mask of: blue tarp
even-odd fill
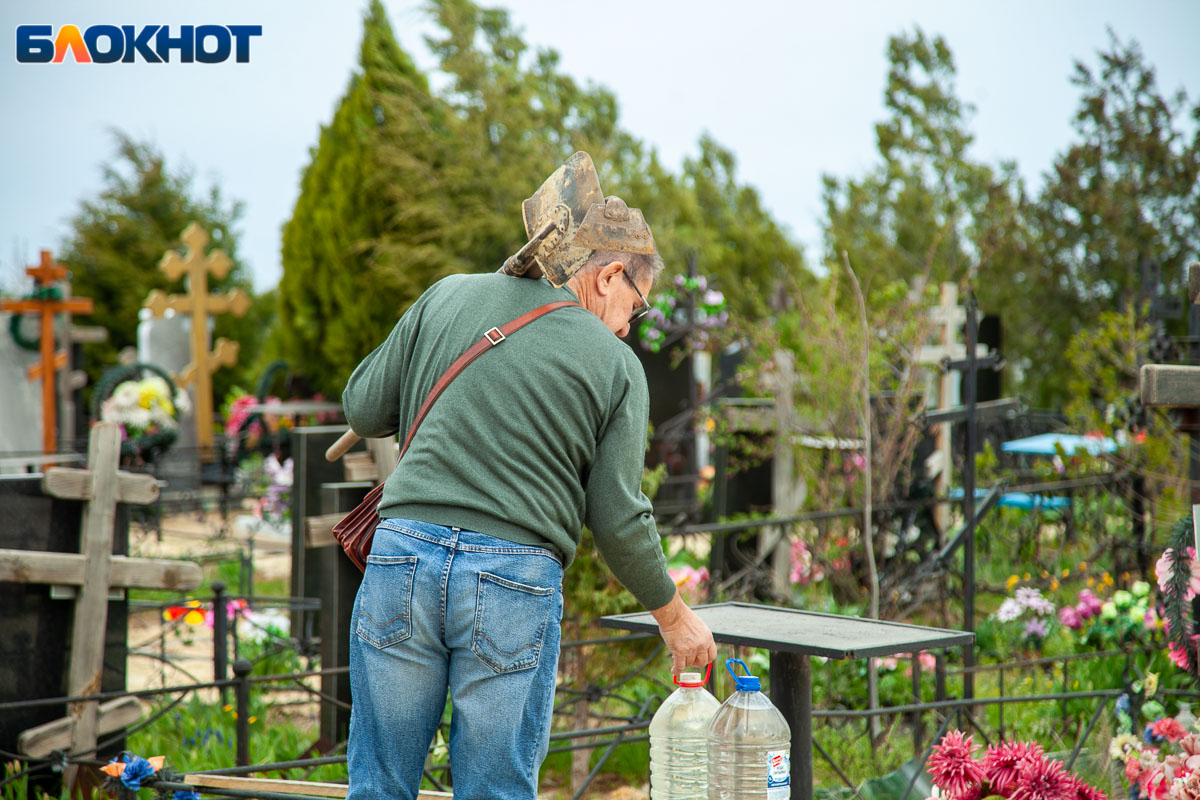
[[[1065,508],[1071,504],[1068,497],[1048,496],[1019,492],[1004,493],[998,501],[996,505],[1027,510],[1049,510]],[[961,499],[965,495],[961,488],[951,489],[950,498]],[[977,500],[981,500],[986,497],[990,490],[976,488],[975,495]]]
[[[1001,448],[1004,452],[1052,456],[1058,453],[1058,444],[1068,456],[1080,451],[1084,451],[1091,455],[1096,455],[1115,452],[1118,448],[1117,442],[1110,438],[1091,437],[1069,434],[1045,434],[1004,442]]]

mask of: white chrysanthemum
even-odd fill
[[[148,411],[153,422],[161,427],[169,429],[173,429],[178,426],[176,422],[164,406],[156,405]]]
[[[163,397],[169,397],[169,388],[167,382],[162,378],[158,376],[150,376],[143,381],[143,388],[151,390],[157,395]]]
[[[185,391],[181,389],[175,393],[174,403],[178,414],[185,414],[191,411],[190,395]]]
[[[133,430],[142,430],[147,428],[153,423],[153,416],[149,410],[138,407],[135,407],[126,411],[124,415],[124,422],[127,428]]]
[[[1013,621],[1020,617],[1023,612],[1025,607],[1014,598],[1007,598],[995,613],[995,617],[998,621],[1005,622]]]
[[[113,393],[112,398],[116,408],[122,410],[132,409],[138,405],[140,393],[138,383],[134,381],[125,381],[117,386]]]

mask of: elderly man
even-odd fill
[[[562,579],[587,524],[609,569],[658,620],[676,671],[715,660],[717,650],[707,626],[685,605],[668,575],[649,500],[640,492],[648,414],[648,392],[643,370],[629,347],[619,340],[648,308],[646,297],[662,267],[646,228],[623,247],[621,235],[609,236],[614,250],[590,250],[563,286],[501,274],[455,275],[437,282],[403,315],[387,339],[356,368],[342,394],[346,417],[355,433],[378,437],[408,429],[430,390],[455,359],[488,331],[550,302],[572,303],[536,319],[470,364],[434,403],[397,469],[387,480],[379,508],[381,517],[354,610],[351,649],[352,717],[348,750],[351,799],[416,797],[427,750],[451,695],[450,758],[455,798],[536,798],[538,771],[548,747],[563,606]],[[630,210],[616,197],[594,206],[601,222],[628,219]]]

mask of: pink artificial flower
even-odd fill
[[[1158,585],[1161,592],[1166,593],[1174,574],[1175,555],[1172,548],[1167,548],[1157,562],[1155,569]],[[1188,546],[1187,551],[1190,558],[1190,574],[1185,593],[1185,601],[1190,601],[1200,593],[1200,562],[1197,561],[1195,547]]]
[[[1171,717],[1163,717],[1153,722],[1150,727],[1152,735],[1165,737],[1168,741],[1173,742],[1180,740],[1188,733],[1181,723]]]
[[[1072,775],[1069,776],[1071,785],[1074,792],[1075,800],[1109,800],[1107,793],[1092,785]]]
[[[947,734],[939,744],[935,745],[929,760],[927,770],[931,775],[934,783],[944,791],[953,800],[971,800],[978,795],[985,776],[982,766],[974,760],[973,755],[978,746],[973,743],[971,736],[966,736],[958,729]],[[1030,800],[1043,800],[1040,798],[1034,798]]]
[[[1165,768],[1161,766],[1145,772],[1138,783],[1144,795],[1151,800],[1164,800],[1169,792],[1171,780],[1166,774]]]
[[[1150,607],[1147,611],[1143,618],[1143,625],[1145,630],[1150,631],[1155,631],[1165,626],[1165,620],[1159,616],[1156,608]]]
[[[1179,669],[1187,670],[1188,666],[1188,656],[1185,650],[1173,642],[1169,644],[1168,653],[1168,657]],[[1194,642],[1197,637],[1193,637]]]
[[[1139,759],[1135,758],[1130,758],[1125,765],[1125,777],[1131,784],[1138,781],[1141,777],[1144,770]]]
[[[1083,620],[1087,620],[1099,613],[1103,604],[1099,597],[1088,589],[1082,589],[1078,596],[1078,602],[1075,608]]]
[[[1074,787],[1071,780],[1072,776],[1066,770],[1061,762],[1040,757],[1023,759],[1020,763],[1019,775],[1010,795],[1011,800],[1074,800]]]
[[[929,672],[936,670],[936,657],[928,651],[920,651],[917,655],[917,660],[922,671]],[[911,654],[900,654],[901,658],[909,659],[909,663],[905,672],[906,677],[911,677],[912,673]]]
[[[705,583],[709,577],[709,573],[706,567],[702,567],[698,570],[690,566],[685,566],[681,568],[669,570],[669,574],[673,581],[682,590],[688,590],[693,589]]]
[[[1190,773],[1185,776],[1179,775],[1172,782],[1168,794],[1169,800],[1197,800],[1200,796],[1200,774]]]
[[[1075,606],[1063,606],[1059,611],[1059,620],[1064,626],[1073,630],[1078,630],[1082,628],[1083,624],[1083,618]]]
[[[1010,740],[988,747],[982,761],[982,765],[986,778],[990,784],[992,793],[1005,796],[1014,788],[1019,777],[1022,764],[1027,759],[1040,759],[1042,755],[1041,747],[1035,743],[1018,742]]]

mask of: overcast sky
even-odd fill
[[[875,162],[873,126],[881,117],[887,36],[917,27],[946,38],[958,65],[958,96],[976,106],[974,157],[987,161],[1015,160],[1034,191],[1055,155],[1068,145],[1079,92],[1068,82],[1076,59],[1094,65],[1111,27],[1122,40],[1137,39],[1164,89],[1200,94],[1200,2],[1193,0],[1122,2],[1047,0],[994,3],[923,0],[863,2],[689,2],[591,3],[512,0],[505,5],[531,45],[559,50],[562,70],[582,81],[603,84],[619,98],[622,126],[657,149],[664,162],[676,170],[706,130],[738,156],[740,179],[758,189],[766,205],[815,261],[820,247],[820,175],[859,176]],[[25,291],[22,268],[35,262],[40,248],[57,249],[79,204],[100,190],[102,166],[114,153],[113,127],[163,150],[170,168],[194,171],[197,191],[217,183],[226,197],[244,202],[240,251],[259,291],[273,287],[280,277],[280,229],[294,206],[301,172],[323,124],[329,121],[354,67],[366,0],[151,1],[1,0],[0,13],[0,287]],[[20,64],[15,57],[16,26],[29,23],[54,25],[262,24],[263,34],[251,40],[249,64]],[[384,0],[399,40],[423,68],[432,64],[422,39],[432,28],[417,2]],[[528,176],[531,192],[545,176]]]

